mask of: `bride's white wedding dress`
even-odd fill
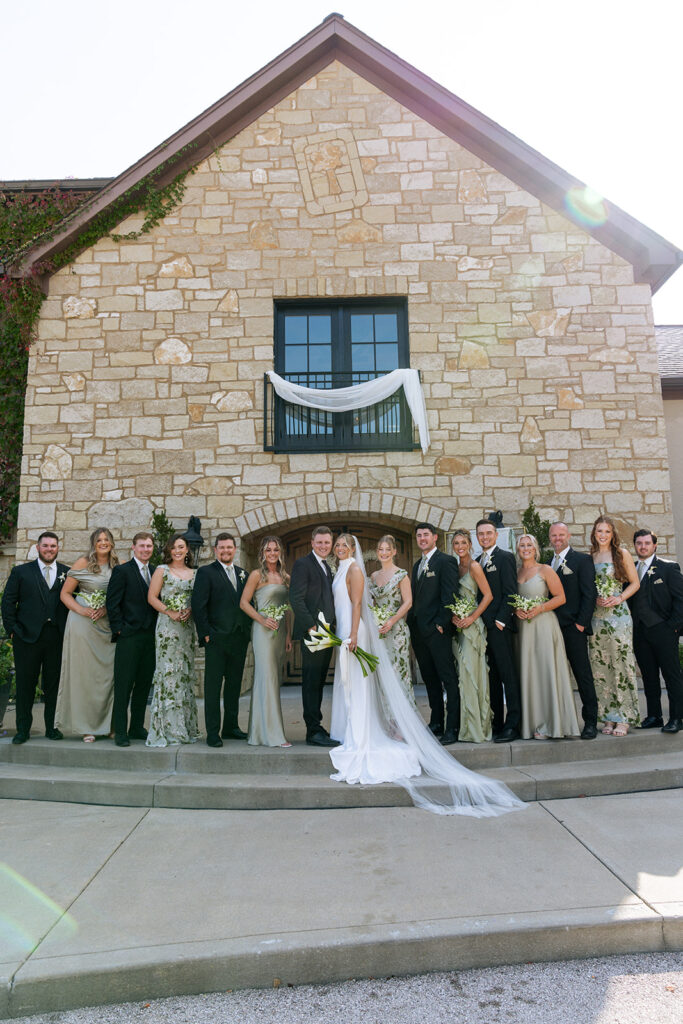
[[[396,782],[406,788],[415,804],[436,813],[493,816],[526,806],[502,783],[482,777],[459,764],[438,742],[406,697],[387,650],[383,646],[367,597],[368,589],[366,576],[358,635],[358,646],[380,658],[377,670],[365,677],[358,661],[345,644],[339,648],[334,682],[330,736],[342,743],[329,751],[336,772],[330,777],[336,781],[366,784]],[[365,577],[362,559],[349,558],[340,562],[333,583],[337,634],[342,641],[348,640],[351,630],[352,606],[347,587],[346,577],[351,564],[358,564]],[[380,687],[391,719],[386,716],[379,695]]]

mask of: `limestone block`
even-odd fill
[[[253,402],[250,394],[246,391],[231,391],[229,392],[219,391],[213,393],[211,397],[211,404],[215,406],[218,411],[225,412],[232,412],[247,411],[253,409]]]
[[[458,194],[458,202],[465,203],[475,203],[486,200],[487,196],[485,185],[481,175],[475,170],[461,170],[459,177]]]
[[[451,475],[467,475],[471,469],[471,463],[469,459],[450,456],[443,456],[438,459],[435,467],[437,474]]]
[[[510,225],[519,225],[524,224],[527,214],[526,208],[522,207],[511,207],[496,220],[496,224],[501,226]]]
[[[644,284],[634,285],[621,287],[617,287],[617,301],[619,305],[649,305],[652,297],[649,285]]]
[[[530,416],[526,416],[520,436],[522,442],[525,443],[533,444],[542,442],[543,438],[536,421],[534,417]]]
[[[210,496],[206,499],[207,509],[207,515],[222,520],[228,519],[242,515],[244,508],[244,500],[241,496],[231,495],[222,495],[218,496]]]
[[[640,491],[668,491],[670,487],[670,481],[668,472],[663,470],[650,470],[637,473],[637,486]]]
[[[457,368],[461,370],[466,369],[488,369],[490,365],[488,354],[483,346],[469,341],[465,341],[462,346]]]
[[[72,457],[64,448],[50,443],[45,451],[45,455],[40,464],[40,474],[42,479],[47,480],[62,480],[69,479],[71,475],[73,463]]]
[[[634,362],[634,356],[628,349],[609,346],[596,351],[589,356],[589,360],[603,363],[628,364]]]
[[[253,445],[256,443],[255,424],[253,420],[249,419],[240,419],[218,424],[219,440],[219,445]]]
[[[575,394],[573,388],[569,387],[556,389],[558,400],[558,408],[570,410],[584,409],[584,403],[582,399]]]
[[[72,392],[84,390],[86,382],[85,376],[81,373],[74,373],[70,374],[62,374],[62,380],[67,389]]]
[[[280,125],[275,125],[258,134],[257,132],[256,141],[259,146],[280,145],[282,134],[282,129]]]
[[[280,483],[281,473],[281,469],[279,465],[245,465],[243,472],[242,479],[244,485],[271,484],[276,484]]]
[[[481,323],[511,323],[511,308],[509,303],[503,302],[495,303],[479,302],[478,307],[478,318]]]
[[[584,284],[579,286],[565,286],[555,287],[552,289],[554,302],[558,306],[589,306],[591,303],[591,295],[590,288]]]
[[[605,427],[603,411],[600,409],[585,409],[572,412],[571,417],[571,429],[592,428],[601,429]]]
[[[97,308],[95,300],[87,298],[82,298],[75,295],[70,295],[65,298],[62,304],[63,314],[65,319],[91,319],[95,317]]]
[[[254,221],[250,224],[249,231],[249,239],[255,249],[259,250],[272,249],[278,249],[278,243],[275,230],[271,221]]]
[[[531,234],[530,238],[531,246],[533,252],[552,252],[559,253],[566,250],[567,242],[567,238],[565,232],[543,232],[545,233]]]
[[[180,339],[171,337],[159,344],[154,351],[154,362],[161,365],[179,365],[187,363],[192,360],[192,353],[188,345]]]
[[[155,291],[148,290],[145,294],[145,308],[148,310],[174,310],[183,308],[183,297],[181,291],[174,289],[165,289],[167,290]]]
[[[188,412],[191,422],[194,423],[200,422],[203,418],[205,406],[197,404],[188,404]]]
[[[494,266],[494,262],[492,258],[479,258],[464,256],[457,260],[458,273],[463,273],[473,271],[486,270],[490,269]]]
[[[136,498],[128,498],[123,500],[113,501],[103,501],[93,504],[88,511],[88,528],[93,529],[102,524],[106,524],[108,528],[128,528],[134,531],[148,527],[154,509],[152,504],[148,499]]]
[[[566,334],[572,310],[565,308],[556,308],[554,309],[536,310],[526,313],[527,318],[538,337],[562,337]]]
[[[354,219],[346,224],[337,231],[337,238],[339,242],[346,243],[380,242],[383,238],[379,229],[361,219]]]
[[[45,529],[54,528],[56,506],[54,502],[42,501],[38,502],[22,501],[19,507],[18,520],[17,524],[19,529],[28,529],[32,528]]]
[[[92,404],[79,402],[63,406],[60,409],[59,421],[63,423],[91,423],[93,419],[94,409]]]
[[[537,471],[537,464],[535,455],[500,455],[500,471],[501,475],[510,477],[517,476],[535,476]]]
[[[229,289],[218,305],[218,310],[239,315],[240,310],[238,292],[234,289]]]
[[[159,273],[158,277],[190,278],[194,276],[194,267],[187,256],[181,255],[170,261],[162,264]]]

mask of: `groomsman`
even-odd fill
[[[130,747],[130,739],[147,739],[147,731],[144,726],[145,711],[155,669],[155,628],[157,613],[148,602],[148,588],[156,565],[151,563],[154,546],[153,535],[147,532],[139,532],[133,538],[133,557],[127,562],[114,567],[107,590],[106,607],[112,634],[112,642],[116,643],[114,667],[114,695],[112,725],[116,746]],[[130,703],[130,726],[127,720]]]
[[[633,542],[638,557],[637,568],[641,588],[628,600],[634,624],[633,640],[635,656],[642,675],[647,706],[647,715],[640,728],[661,727],[664,733],[676,733],[683,730],[683,680],[679,660],[679,635],[683,625],[683,576],[677,563],[658,558],[656,554],[657,536],[647,529],[635,531]],[[669,699],[669,721],[663,726],[661,701],[660,670],[664,679]]]
[[[582,701],[582,713],[584,724],[581,739],[594,739],[597,735],[598,704],[588,650],[588,636],[592,634],[591,622],[597,596],[594,564],[590,555],[575,551],[570,545],[571,534],[566,524],[559,522],[550,526],[549,539],[555,553],[550,566],[559,576],[565,593],[566,603],[554,611],[562,631],[566,654],[577,684]]]
[[[315,527],[312,535],[311,552],[295,562],[291,573],[289,599],[294,615],[292,639],[300,641],[302,665],[302,696],[304,721],[306,726],[306,742],[310,745],[333,747],[338,745],[323,727],[321,708],[323,691],[333,649],[314,652],[309,651],[304,642],[310,632],[319,626],[318,616],[321,611],[327,621],[334,629],[335,617],[331,570],[326,560],[332,550],[332,533],[328,526]]]
[[[60,741],[64,736],[54,725],[55,712],[61,666],[62,642],[68,610],[59,598],[69,567],[57,561],[59,542],[56,533],[44,532],[38,538],[37,546],[38,556],[36,560],[13,568],[7,581],[2,600],[2,617],[5,631],[12,640],[16,673],[16,734],[12,739],[13,744],[23,744],[29,739],[33,719],[32,710],[37,685],[40,677],[43,692],[45,732],[46,738]]]
[[[476,524],[476,535],[483,552],[477,559],[484,570],[493,595],[493,601],[481,615],[487,630],[487,654],[488,658],[490,698],[493,717],[492,726],[494,743],[510,742],[519,738],[521,722],[521,699],[512,634],[517,629],[512,607],[509,602],[512,595],[517,594],[517,576],[515,555],[496,546],[498,535],[495,526],[488,520],[483,519]],[[504,718],[504,692],[507,712]]]
[[[216,558],[214,562],[197,570],[191,601],[191,606],[200,645],[205,647],[205,670],[204,693],[207,746],[223,747],[223,739],[247,740],[247,733],[240,729],[238,722],[239,698],[250,633],[251,619],[238,607],[247,577],[246,571],[234,562],[236,547],[235,538],[228,533],[220,533],[216,538],[214,550]],[[223,721],[221,729],[221,690],[223,690]]]
[[[457,742],[460,722],[460,696],[451,638],[451,614],[445,606],[452,603],[459,592],[459,578],[457,560],[437,549],[438,533],[430,523],[419,523],[416,528],[416,542],[423,555],[414,565],[412,572],[413,603],[407,617],[413,648],[427,692],[431,712],[429,728],[444,746]],[[447,702],[444,729],[444,688]]]

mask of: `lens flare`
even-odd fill
[[[594,190],[588,187],[577,187],[571,189],[566,193],[564,203],[565,207],[575,220],[587,227],[596,227],[604,224],[608,217],[606,204],[603,197]]]
[[[12,956],[23,956],[33,951],[44,936],[58,920],[70,936],[76,933],[78,927],[74,919],[40,889],[5,863],[0,863],[0,953]]]

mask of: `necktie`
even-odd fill
[[[422,576],[428,564],[428,559],[427,555],[423,555],[418,569],[418,579]]]
[[[488,552],[484,552],[483,557],[482,555],[481,564],[482,568],[486,568],[487,565],[489,560],[489,554]]]
[[[642,560],[638,565],[638,576],[640,581],[642,581],[644,575],[646,570],[646,563]]]
[[[148,565],[146,563],[142,568],[142,575],[145,582],[148,587],[151,583],[151,579]]]
[[[49,590],[51,589],[52,583],[52,568],[50,565],[46,565],[43,571],[46,584]]]
[[[236,579],[235,570],[233,565],[229,565],[227,568],[227,572],[230,582],[236,591]]]
[[[560,556],[556,554],[553,558],[552,560],[551,567],[554,571],[556,571],[559,565],[560,561]]]

